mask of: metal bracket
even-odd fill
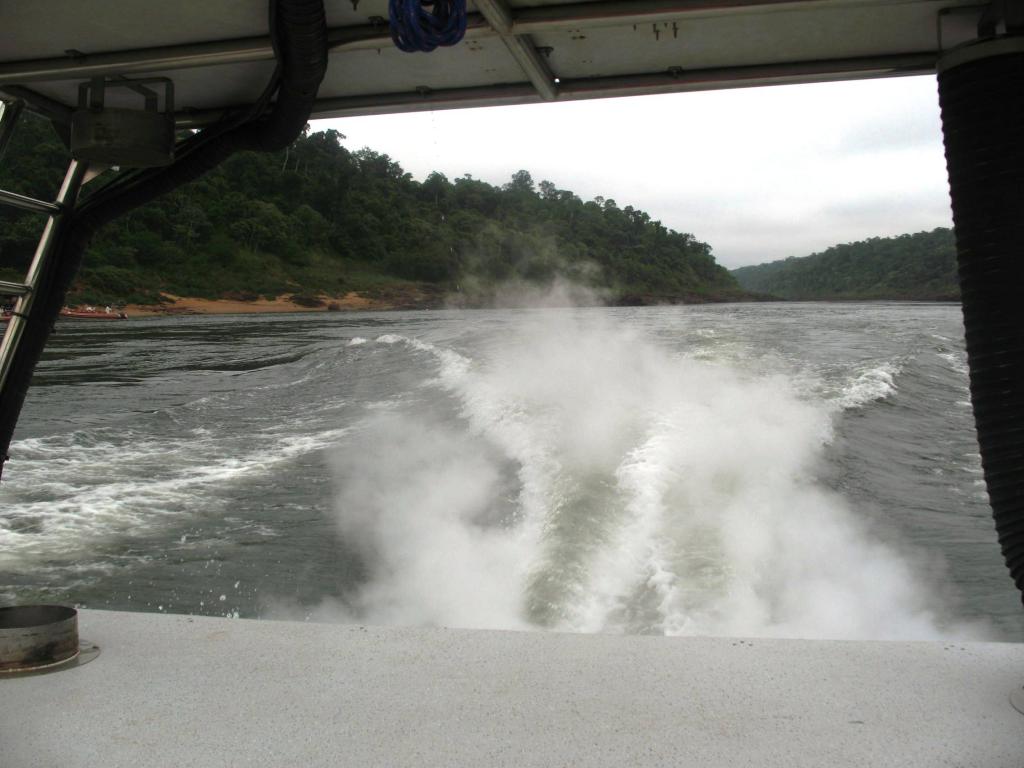
[[[504,0],[476,0],[477,9],[498,34],[521,69],[542,99],[546,101],[555,101],[558,97],[558,90],[555,77],[548,64],[534,44],[529,35],[515,33],[513,16],[509,7]]]
[[[71,148],[73,157],[93,163],[134,167],[153,167],[171,164],[174,154],[174,86],[170,79],[162,77],[133,79],[96,77],[80,84],[78,90],[78,108],[72,113],[71,132]],[[108,91],[116,88],[129,90],[143,97],[144,105],[142,110],[109,107],[105,103]],[[158,92],[146,86],[155,84],[163,87],[163,112],[160,111],[160,100]]]
[[[0,101],[0,160],[1,162],[13,135],[15,126],[20,115],[24,107],[24,102],[19,99]]]
[[[123,77],[115,77],[109,78],[97,77],[79,84],[78,93],[78,108],[103,109],[106,90],[112,88],[125,88],[143,96],[146,111],[155,112],[159,109],[158,94],[146,86],[155,84],[164,86],[164,112],[174,113],[174,85],[171,79],[164,77],[157,77],[130,79]]]
[[[1006,34],[1011,35],[1024,33],[1024,0],[992,0],[989,4],[979,20],[977,30],[978,37],[984,39],[995,37],[1002,31]]]

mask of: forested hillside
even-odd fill
[[[855,299],[932,300],[959,300],[956,270],[956,251],[952,229],[938,228],[932,231],[887,238],[872,238],[864,241],[834,246],[821,253],[736,269],[733,274],[744,289],[787,299],[822,300]]]
[[[342,147],[337,131],[306,134],[286,151],[275,155],[239,154],[204,178],[117,221],[100,232],[89,249],[72,301],[99,303],[158,301],[161,293],[199,297],[340,294],[355,290],[369,294],[414,285],[437,297],[460,293],[468,304],[485,300],[495,285],[511,279],[544,285],[558,275],[608,290],[613,301],[723,300],[742,294],[729,272],[714,261],[710,247],[688,234],[673,232],[641,211],[600,198],[587,202],[545,180],[536,184],[527,171],[519,171],[501,188],[466,176],[452,180],[436,173],[419,183],[390,158],[366,148],[353,153]],[[0,170],[0,187],[52,200],[66,162],[66,153],[48,124],[35,118],[22,122]],[[0,279],[19,279],[31,257],[42,224],[41,217],[2,209],[0,213]],[[103,177],[86,187],[86,195],[103,184]]]

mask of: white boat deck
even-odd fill
[[[955,766],[1020,768],[1024,763],[1024,717],[1010,705],[1009,694],[1024,683],[1024,644],[848,642],[668,638],[383,628],[91,611],[81,611],[81,636],[103,648],[98,660],[49,675],[0,680],[0,765],[4,768],[99,766],[562,766]]]

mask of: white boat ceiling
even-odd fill
[[[332,52],[314,116],[324,117],[564,100],[930,73],[940,52],[971,38],[982,9],[976,0],[634,0],[606,2],[470,0],[468,32],[461,44],[429,53],[404,53],[393,46],[387,29],[387,0],[326,0]],[[35,0],[0,4],[0,94],[24,97],[35,110],[64,116],[77,103],[78,85],[92,76],[172,78],[179,125],[199,125],[216,117],[222,109],[250,104],[263,89],[274,67],[267,29],[267,4],[262,0],[184,0],[142,4],[135,0]],[[131,100],[132,93],[117,88],[111,99]]]

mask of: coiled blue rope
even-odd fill
[[[462,40],[466,29],[466,0],[389,0],[389,10],[390,32],[395,45],[401,50],[407,52],[429,52],[440,46],[453,46]]]

